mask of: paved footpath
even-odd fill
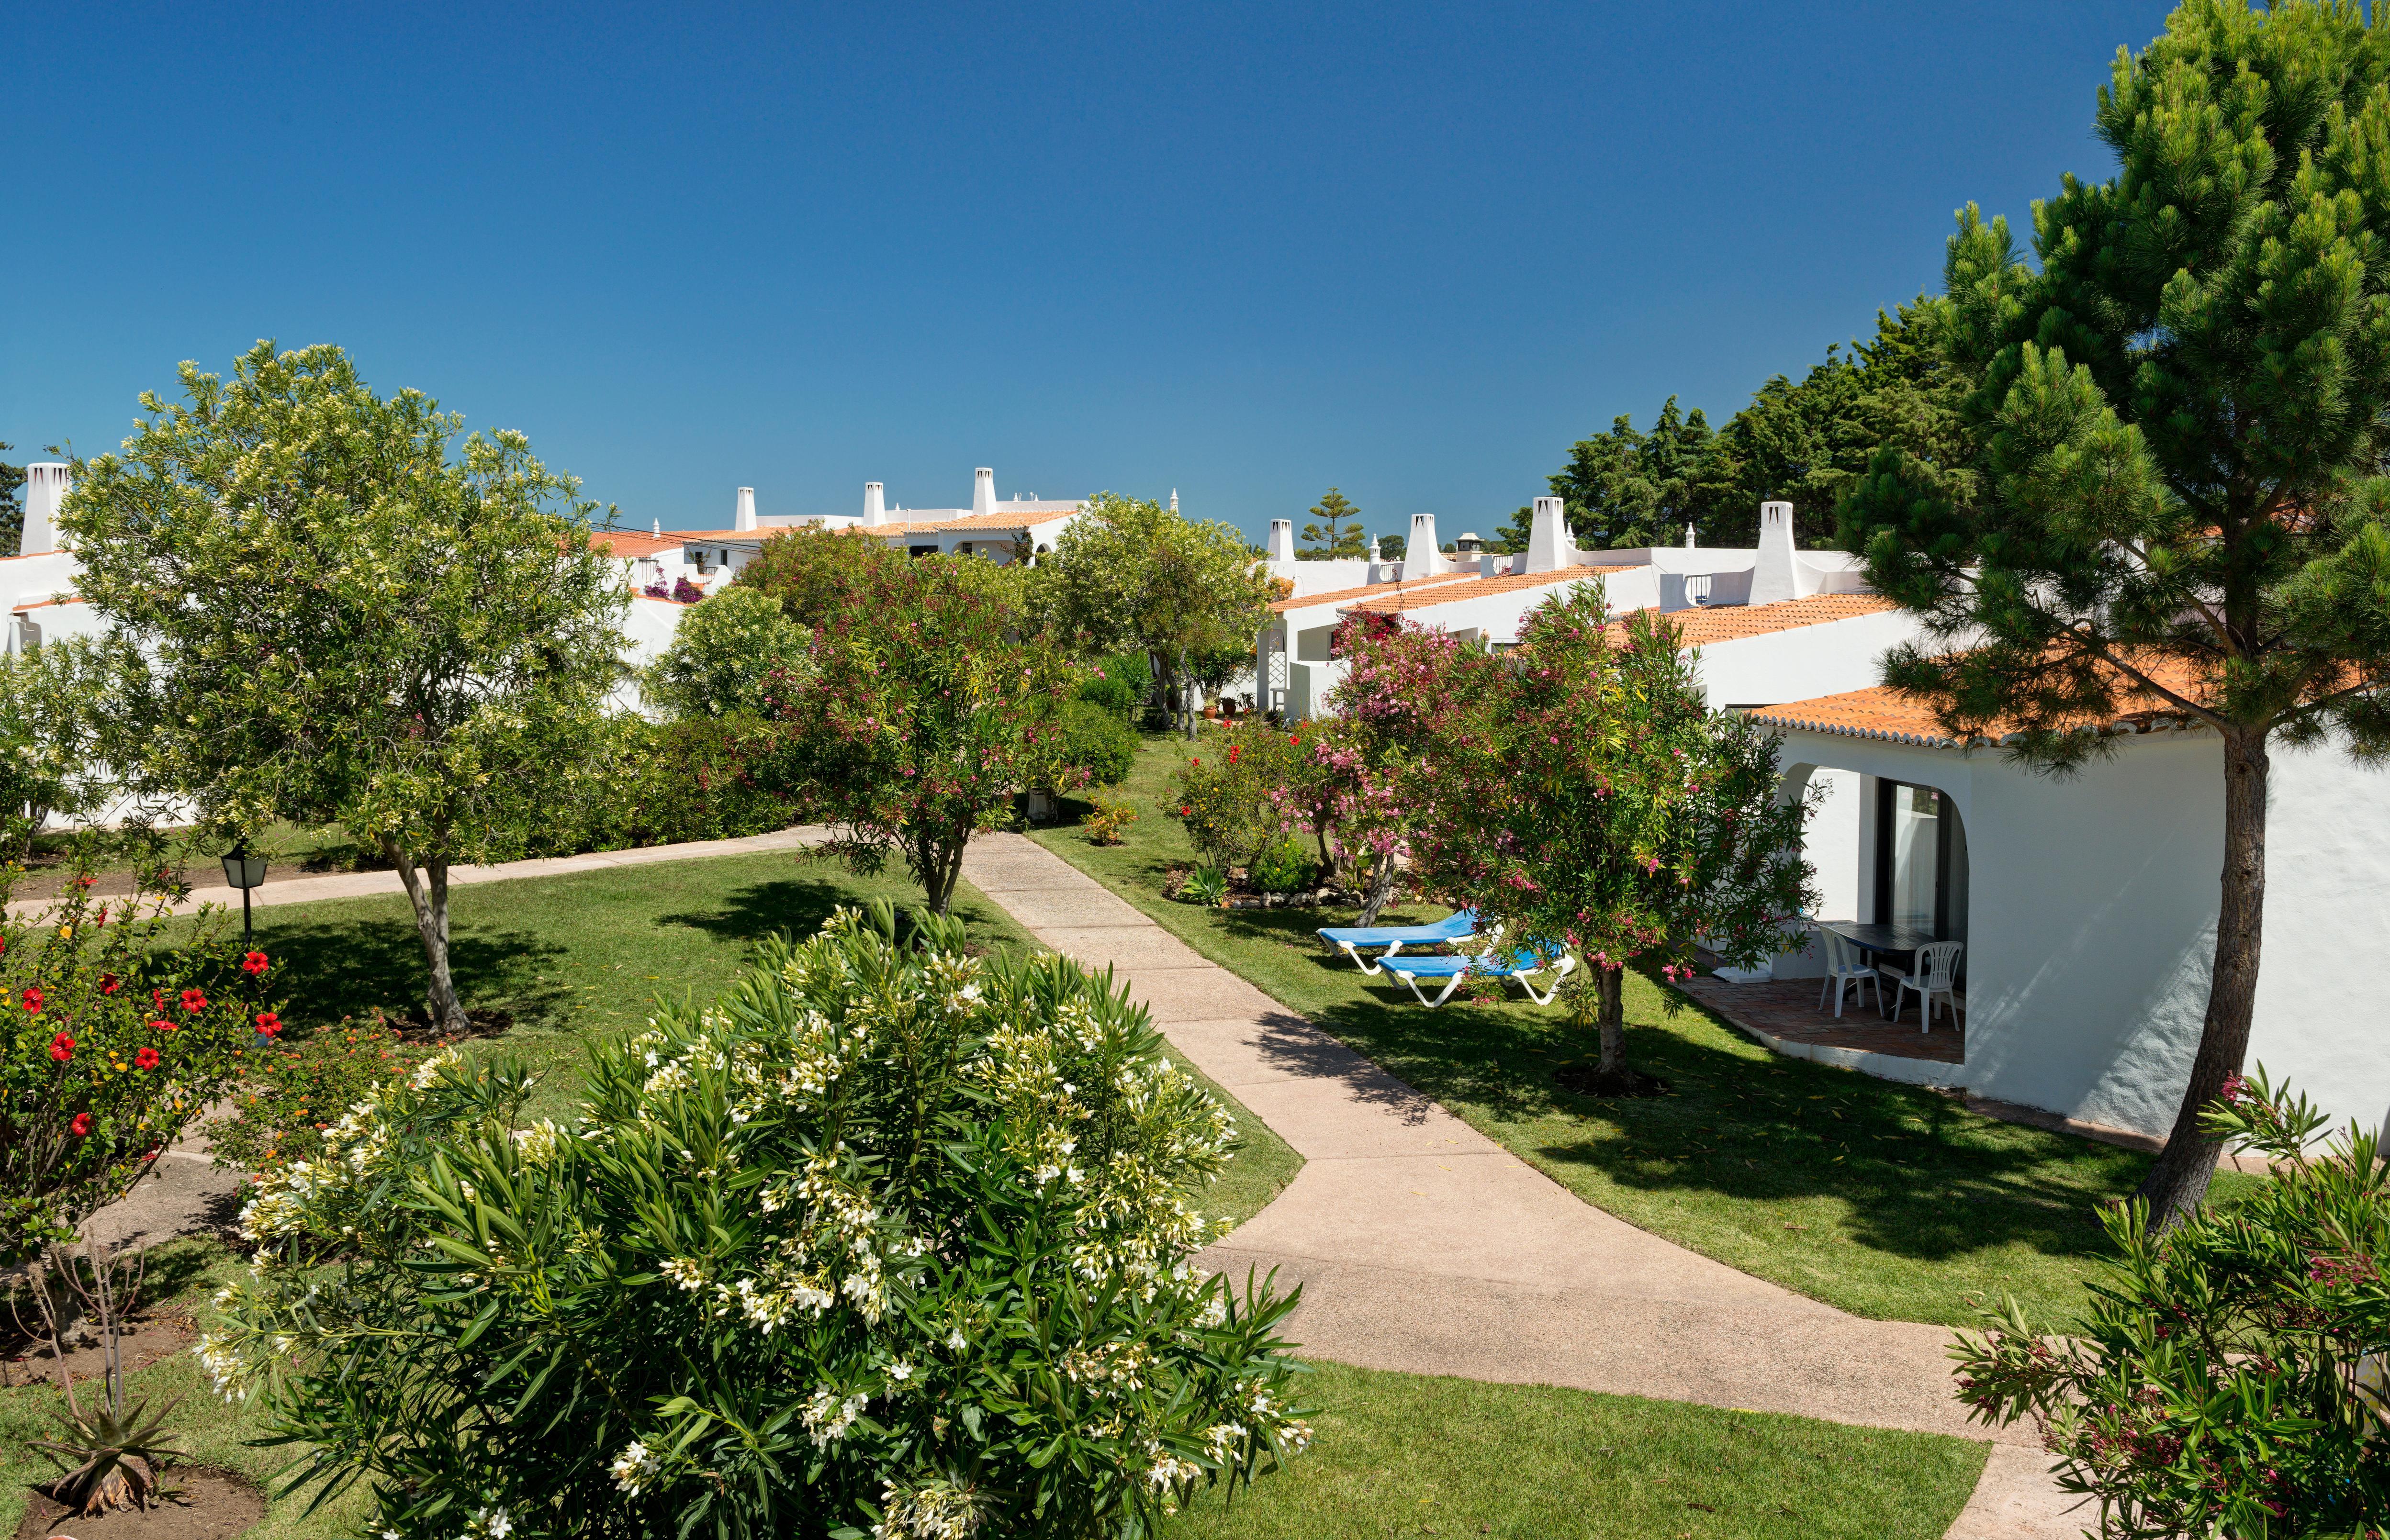
[[[1230,1091],[1306,1160],[1302,1171],[1273,1203],[1205,1254],[1209,1264],[1240,1278],[1251,1268],[1305,1289],[1290,1330],[1309,1354],[1370,1367],[1506,1382],[1544,1383],[1995,1441],[1984,1478],[1945,1540],[2076,1540],[2088,1518],[2070,1516],[2027,1431],[1971,1425],[1950,1393],[1947,1327],[1860,1319],[1667,1242],[1587,1204],[1421,1095],[1224,969],[1208,962],[1097,881],[1028,840],[1003,834],[973,841],[962,874],[1047,945],[1093,967],[1112,966],[1181,1055]]]
[[[754,837],[671,844],[452,868],[449,875],[450,889],[477,884],[699,858],[803,848],[820,842],[829,832],[818,826],[802,826]],[[404,885],[396,870],[377,870],[277,879],[252,890],[252,906],[263,907],[330,899],[404,893]],[[241,904],[240,891],[219,884],[194,889],[186,898],[172,906],[171,913],[188,913],[208,905],[238,910]],[[57,904],[56,899],[22,899],[8,903],[10,915],[35,914]]]

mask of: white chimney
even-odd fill
[[[882,482],[866,482],[864,508],[862,522],[865,527],[876,527],[886,522]]]
[[[57,550],[57,515],[59,504],[71,486],[71,467],[65,463],[39,462],[25,466],[23,530],[19,555],[34,555]]]
[[[1179,511],[1178,496],[1177,490],[1174,487],[1171,493],[1169,507],[1174,514]]]
[[[661,523],[660,519],[652,520],[652,533],[655,537],[661,538]]]
[[[1434,516],[1430,512],[1412,515],[1405,549],[1403,574],[1406,581],[1441,574],[1450,570],[1437,542]]]
[[[1518,570],[1529,574],[1559,571],[1574,564],[1574,547],[1566,530],[1562,501],[1559,496],[1539,496],[1534,499],[1530,537],[1523,567]]]
[[[1759,537],[1748,603],[1754,606],[1792,600],[1799,597],[1795,578],[1792,524],[1792,505],[1788,502],[1767,502],[1761,505]]]
[[[991,468],[977,468],[974,473],[973,515],[989,515],[996,511],[994,473]]]
[[[751,487],[738,488],[733,529],[739,531],[752,531],[757,527],[754,498],[754,490]]]
[[[1685,527],[1684,549],[1690,550],[1697,548],[1696,542],[1696,533],[1694,524],[1689,521]]]
[[[1291,519],[1278,519],[1269,522],[1268,558],[1271,562],[1290,562],[1295,559],[1293,541],[1293,526]]]

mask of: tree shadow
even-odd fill
[[[656,924],[697,930],[722,941],[750,945],[772,935],[788,934],[800,942],[818,932],[839,906],[855,906],[868,897],[831,879],[794,877],[758,882],[726,896],[716,908],[657,916]],[[951,910],[969,929],[983,930],[1001,923],[999,912],[989,905],[957,895]],[[911,934],[913,910],[923,905],[919,893],[888,893],[896,905],[900,940]],[[966,943],[969,951],[984,951],[983,943]]]
[[[428,975],[422,943],[411,919],[319,920],[276,917],[269,938],[260,938],[275,957],[268,989],[288,1001],[292,1028],[300,1032],[378,1009],[390,1016],[420,1016]],[[461,999],[469,1008],[498,1008],[511,1014],[518,1024],[552,1025],[560,1020],[571,1000],[569,989],[541,981],[566,956],[566,948],[524,930],[475,928],[451,932],[450,963]]]
[[[2100,1203],[2132,1191],[2151,1158],[2139,1152],[1984,1118],[1939,1093],[1792,1059],[1751,1057],[1732,1031],[1693,1004],[1664,1025],[1656,1007],[1630,1008],[1626,1054],[1633,1066],[1670,1082],[1672,1094],[1651,1098],[1589,1097],[1561,1087],[1553,1072],[1592,1060],[1598,1044],[1571,1026],[1560,1007],[1527,1007],[1513,992],[1503,1008],[1452,1002],[1433,1011],[1421,1008],[1397,979],[1350,977],[1336,982],[1343,999],[1313,1013],[1318,1024],[1424,1095],[1511,1126],[1559,1123],[1583,1129],[1585,1137],[1548,1139],[1531,1148],[1557,1166],[1582,1165],[1625,1189],[1658,1196],[1703,1192],[1760,1205],[1827,1198],[1845,1205],[1840,1233],[1859,1246],[1918,1261],[1942,1261],[2015,1244],[2055,1257],[2103,1256],[2113,1251],[2099,1220]],[[1236,915],[1231,931],[1290,942],[1298,921],[1282,911]],[[1354,971],[1349,958],[1331,962],[1306,935],[1320,968]]]

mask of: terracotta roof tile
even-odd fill
[[[1274,601],[1270,608],[1277,613],[1324,604],[1342,604],[1346,601],[1379,595],[1391,595],[1398,588],[1412,590],[1430,584],[1466,580],[1475,575],[1468,573],[1444,573],[1422,578],[1404,584],[1387,583],[1356,586]]]
[[[1665,617],[1679,628],[1682,647],[1696,648],[1859,617],[1895,609],[1892,602],[1873,594],[1819,595],[1812,597],[1755,606],[1727,606],[1672,611]],[[1610,631],[1613,642],[1623,636],[1623,625],[1614,622]]]
[[[1402,584],[1403,592],[1347,606],[1348,610],[1380,613],[1400,613],[1576,580],[1640,570],[1640,566],[1574,566],[1538,573],[1507,573],[1492,577],[1469,576],[1462,582],[1435,587],[1421,593],[1427,583]]]
[[[1930,708],[1884,686],[1756,709],[1748,714],[1766,725],[1856,738],[1882,739],[1939,749],[1987,746],[2004,742],[2016,731],[2012,724],[1998,723],[1983,737],[1965,743],[1947,731]],[[2128,691],[2125,698],[2151,702],[2105,722],[2084,721],[2077,725],[2113,732],[2141,733],[2191,720],[2155,698]],[[2178,660],[2166,660],[2151,668],[2152,676],[2166,687],[2195,700],[2200,691],[2191,670]]]
[[[678,533],[663,536],[649,535],[623,530],[607,531],[598,530],[589,532],[588,544],[593,550],[610,550],[617,557],[628,558],[646,558],[678,549],[686,537]]]

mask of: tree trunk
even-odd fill
[[[966,828],[949,848],[942,848],[935,840],[927,836],[918,838],[916,843],[916,873],[923,887],[929,908],[941,918],[948,917],[953,894],[958,880],[970,834]]]
[[[1605,1078],[1620,1075],[1625,1072],[1623,1020],[1623,968],[1605,968],[1596,965],[1598,974],[1600,1053],[1596,1074]]]
[[[425,861],[419,868],[387,835],[381,841],[384,854],[398,870],[411,905],[427,956],[429,981],[426,1001],[429,1024],[436,1031],[462,1033],[470,1026],[456,993],[449,965],[448,864],[443,857]]]
[[[2265,732],[2235,729],[2225,733],[2225,831],[2221,894],[2210,992],[2201,1039],[2179,1110],[2165,1147],[2141,1183],[2136,1195],[2148,1202],[2152,1228],[2168,1227],[2204,1200],[2221,1146],[2199,1131],[2199,1112],[2219,1096],[2226,1082],[2242,1071],[2251,1033],[2260,957],[2266,871],[2265,852],[2269,763]]]
[[[1375,926],[1380,913],[1391,899],[1396,874],[1396,863],[1392,851],[1381,854],[1377,866],[1373,871],[1364,904],[1356,922],[1358,927]]]
[[[1199,713],[1196,708],[1195,687],[1188,674],[1185,649],[1181,648],[1178,656],[1176,681],[1180,710],[1184,716],[1184,736],[1190,740],[1196,737]]]

